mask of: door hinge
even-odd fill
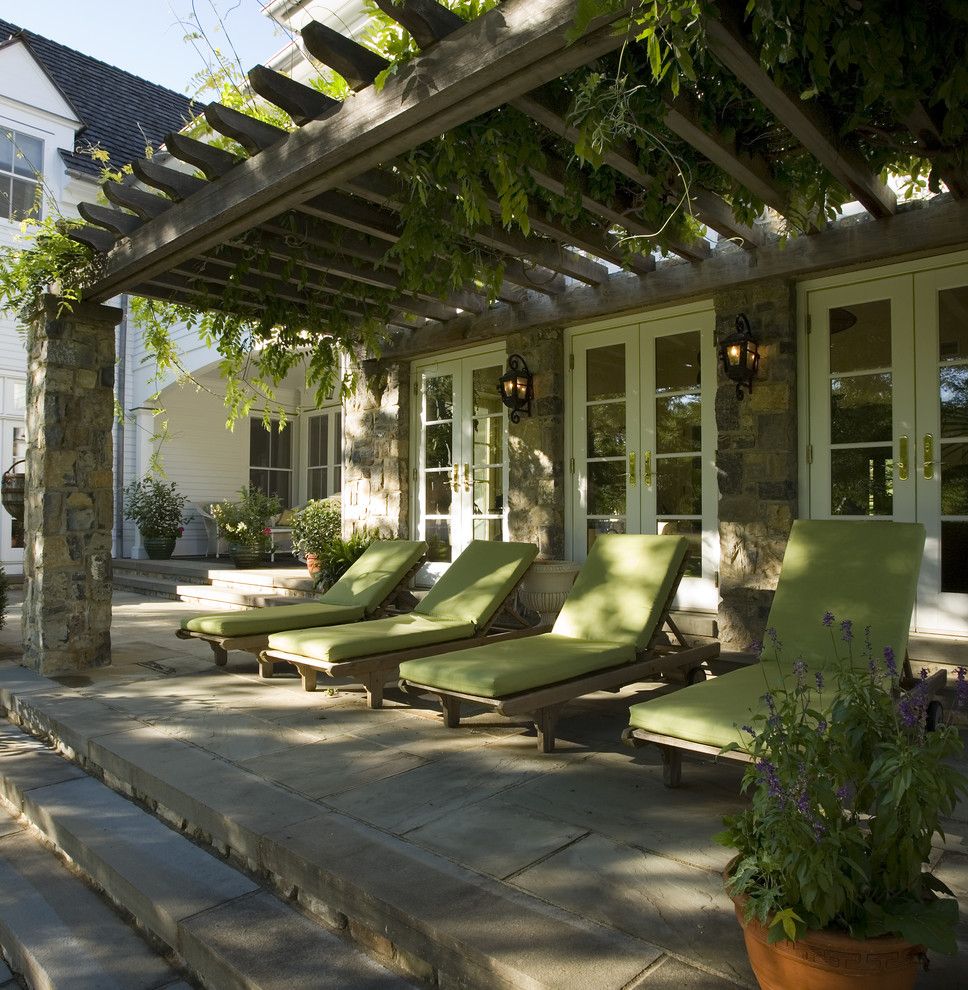
[[[575,357],[573,352],[569,354],[569,370],[573,371],[575,367]]]
[[[714,585],[717,589],[720,585],[720,573],[718,569],[714,573]]]
[[[806,462],[809,466],[813,463],[813,445],[808,443],[806,447]]]
[[[575,460],[573,456],[570,460],[570,474],[574,475],[575,471]]]
[[[810,335],[812,331],[812,317],[809,313],[806,318],[806,334]]]

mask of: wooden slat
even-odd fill
[[[101,227],[118,236],[126,236],[139,228],[144,221],[138,217],[120,210],[106,208],[96,204],[81,202],[78,206],[78,211],[81,217],[90,223]]]
[[[226,174],[242,160],[229,152],[201,141],[196,140],[178,132],[172,132],[167,135],[164,142],[167,150],[172,156],[199,169],[209,179],[216,179]]]
[[[86,225],[69,227],[66,231],[69,238],[87,246],[93,249],[96,253],[106,254],[114,245],[119,236],[100,227]]]
[[[145,184],[161,190],[176,200],[186,199],[208,185],[207,181],[190,174],[158,164],[150,159],[138,159],[131,164],[135,177]]]
[[[284,110],[296,124],[301,126],[315,119],[324,119],[341,110],[342,103],[281,73],[258,64],[248,72],[249,83],[257,94]]]
[[[761,66],[756,52],[743,36],[736,22],[707,18],[705,25],[707,42],[714,57],[730,70],[750,91],[840,183],[844,185],[873,216],[883,218],[896,213],[896,195],[874,174],[857,150],[843,146],[836,136],[836,130],[823,116],[818,108],[781,88]]]
[[[253,156],[271,147],[289,135],[288,131],[218,103],[209,103],[203,112],[206,120],[215,131],[234,140]]]
[[[376,5],[388,16],[405,28],[411,35],[420,49],[425,49],[462,27],[465,22],[458,15],[431,0],[376,0]]]
[[[348,38],[336,31],[316,21],[310,21],[300,31],[306,50],[318,61],[339,73],[353,90],[365,88],[389,65],[388,61],[378,54]]]
[[[430,54],[415,58],[378,93],[373,86],[359,92],[342,112],[325,121],[313,121],[192,197],[189,203],[177,204],[163,222],[147,224],[113,251],[102,277],[87,295],[90,302],[108,298],[135,281],[141,281],[238,234],[415,147],[422,142],[620,46],[624,39],[608,25],[623,16],[632,0],[625,0],[609,13],[592,21],[585,37],[569,41],[578,0],[548,0],[539,7],[530,0],[508,0],[438,43]],[[423,73],[429,85],[414,85]]]
[[[745,248],[754,249],[766,241],[763,235],[737,219],[728,203],[716,194],[694,185],[690,190],[693,207],[699,220],[725,237],[738,239]],[[577,128],[571,126],[550,99],[539,91],[526,94],[510,101],[510,105],[565,140],[573,143],[580,137]],[[635,148],[626,141],[615,141],[603,154],[604,164],[614,169],[643,188],[653,187],[656,180],[638,165]]]
[[[115,205],[131,210],[143,219],[148,220],[158,217],[174,205],[172,200],[146,191],[125,183],[107,181],[102,184],[102,189],[107,199]]]

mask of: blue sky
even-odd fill
[[[286,36],[262,11],[261,0],[171,0],[0,0],[0,18],[11,22],[182,93],[190,93],[189,84],[193,75],[202,69],[211,50],[204,41],[195,42],[199,50],[183,40],[194,10],[211,43],[231,56],[230,40],[244,71],[267,59],[287,42]]]

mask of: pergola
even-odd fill
[[[114,208],[81,203],[85,224],[70,234],[103,256],[103,272],[71,317],[57,320],[55,307],[37,321],[32,339],[28,429],[33,449],[28,467],[27,658],[42,669],[68,669],[109,661],[110,583],[110,432],[115,314],[95,305],[124,292],[211,309],[230,288],[236,306],[258,319],[268,297],[284,300],[297,311],[311,297],[313,310],[365,316],[365,286],[392,293],[396,354],[445,347],[454,342],[633,310],[780,276],[861,265],[880,258],[933,252],[964,243],[968,226],[968,176],[952,164],[938,169],[949,191],[918,208],[903,205],[837,125],[765,72],[735,4],[724,0],[705,26],[709,50],[802,150],[851,194],[867,212],[862,221],[830,225],[786,242],[766,227],[743,224],[723,195],[693,184],[689,206],[697,218],[724,239],[714,247],[705,239],[671,244],[672,258],[623,253],[616,233],[648,234],[632,195],[606,199],[584,189],[579,220],[567,224],[533,207],[528,237],[501,224],[497,199],[489,201],[495,219],[473,232],[474,247],[503,265],[503,281],[494,302],[474,283],[444,298],[408,289],[388,249],[401,237],[400,210],[410,193],[392,163],[421,144],[493,109],[509,104],[558,141],[576,138],[567,112],[546,88],[557,79],[616,51],[628,37],[615,27],[635,4],[627,3],[591,22],[579,40],[570,39],[579,0],[508,0],[470,23],[431,0],[378,1],[381,9],[408,31],[422,51],[378,88],[373,81],[388,65],[381,56],[314,21],[301,34],[312,57],[339,73],[355,92],[343,103],[261,66],[248,73],[252,90],[289,114],[297,126],[291,133],[214,102],[203,111],[210,126],[246,150],[247,158],[177,133],[168,136],[167,151],[191,170],[143,159],[132,166],[140,185],[107,181],[102,188]],[[770,161],[709,125],[685,93],[667,101],[663,125],[782,217],[791,213],[789,198]],[[621,189],[652,187],[658,180],[641,167],[634,149],[617,140],[605,152],[602,167],[619,173]],[[920,103],[901,121],[927,155],[938,148],[941,138],[928,110]],[[531,170],[536,185],[555,192],[563,187],[562,163],[550,158],[546,168]],[[254,249],[264,263],[245,272],[238,262]],[[57,417],[71,421],[61,437],[49,424]],[[64,587],[72,582],[76,592],[65,605]],[[66,336],[71,346],[52,346]]]

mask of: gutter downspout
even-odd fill
[[[115,557],[120,558],[124,557],[124,531],[123,504],[125,439],[126,358],[129,297],[127,293],[121,295],[121,307],[123,314],[118,331],[116,382],[115,398],[121,414],[115,425],[116,439],[114,455],[114,509],[115,531]]]

